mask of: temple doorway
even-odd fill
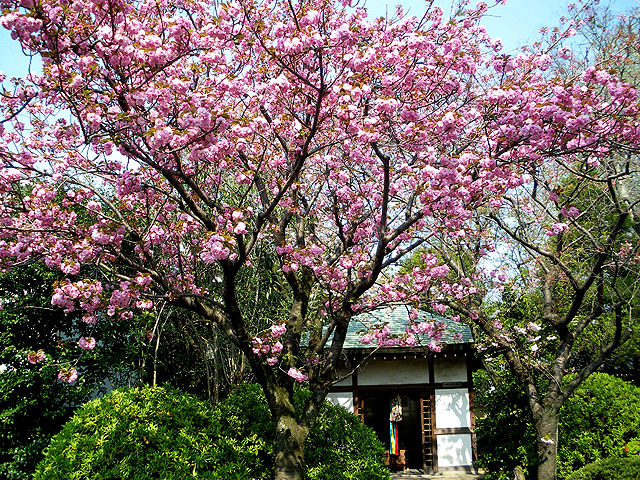
[[[426,419],[422,411],[425,407],[425,398],[429,397],[420,391],[396,390],[360,389],[361,411],[363,422],[374,430],[386,449],[387,461],[391,469],[423,469],[432,465],[424,443],[425,433],[423,427],[427,419],[430,428],[430,414]],[[393,431],[391,427],[390,416],[393,401],[397,396],[401,400],[402,410],[402,419],[396,423],[397,444],[399,450],[394,456],[392,441]],[[429,435],[426,440],[431,440]]]

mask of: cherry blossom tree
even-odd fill
[[[630,221],[633,205],[623,203],[612,186],[614,178],[619,178],[614,161],[591,168],[578,159],[562,165],[568,169],[552,174],[537,170],[529,187],[505,196],[505,203],[498,209],[488,209],[477,213],[476,225],[482,229],[482,234],[468,232],[464,240],[444,241],[435,247],[451,269],[451,282],[472,281],[476,294],[440,300],[455,312],[477,327],[482,347],[491,362],[500,365],[499,357],[503,357],[526,395],[536,430],[539,479],[555,478],[558,435],[558,415],[564,402],[588,376],[600,368],[615,350],[631,338],[638,313],[638,276],[640,272],[640,243]],[[530,308],[524,317],[512,315],[512,311],[521,311],[524,303]],[[489,258],[480,254],[483,249],[494,251]],[[441,298],[441,292],[432,292],[433,298]]]
[[[353,315],[389,302],[420,302],[420,293],[434,287],[455,297],[476,292],[471,278],[452,285],[448,269],[436,255],[424,255],[424,267],[409,275],[394,274],[401,259],[434,236],[462,237],[468,223],[478,209],[503,206],[505,193],[524,188],[532,180],[527,172],[551,158],[568,161],[587,152],[591,162],[602,161],[612,144],[631,143],[638,139],[636,92],[594,70],[572,85],[546,79],[540,74],[550,65],[549,55],[523,54],[514,58],[503,57],[478,22],[487,5],[467,10],[461,18],[448,20],[433,6],[422,19],[403,17],[399,8],[394,19],[369,19],[366,10],[329,0],[216,2],[212,1],[2,0],[2,23],[30,54],[42,56],[43,72],[4,86],[0,176],[0,263],[3,269],[39,258],[70,276],[59,284],[51,302],[67,311],[82,310],[86,322],[126,319],[163,302],[192,311],[220,328],[245,355],[265,394],[277,427],[276,479],[300,479],[306,436],[335,376],[349,323]],[[258,268],[254,261],[257,250],[275,253],[288,309],[269,321],[270,327],[256,332],[246,320],[247,305],[239,301],[238,278],[245,269]],[[292,392],[295,381],[306,382],[312,393],[300,419],[294,413]],[[403,337],[378,339],[384,344],[413,344],[415,332],[437,332],[432,326],[413,323]],[[78,277],[82,264],[95,264],[95,278]],[[601,102],[597,90],[611,83],[612,100]]]
[[[588,67],[579,79],[558,77],[550,95],[554,100],[542,109],[553,118],[564,116],[568,90],[579,91],[595,95],[581,105],[590,112],[564,121],[567,128],[574,122],[582,123],[581,130],[569,143],[585,142],[585,147],[561,154],[551,145],[542,158],[525,166],[529,181],[521,187],[510,191],[488,207],[478,209],[457,236],[447,235],[429,243],[430,248],[450,267],[450,284],[444,289],[431,287],[423,298],[442,308],[446,306],[477,328],[489,358],[503,357],[526,395],[536,431],[538,461],[537,479],[556,479],[559,411],[566,400],[589,375],[599,369],[615,350],[629,340],[637,326],[640,265],[640,244],[633,212],[638,209],[640,199],[621,186],[638,185],[638,108],[618,99],[625,96],[634,102],[638,95],[629,84],[617,80],[610,72]],[[633,119],[628,141],[614,141],[606,147],[606,156],[598,155],[604,146],[589,139],[609,114],[628,116]],[[496,120],[505,136],[509,135],[512,116],[525,113],[519,107],[497,113]],[[505,90],[520,89],[507,74],[502,82],[489,90],[488,95],[492,97]],[[530,307],[525,317],[511,313],[522,311],[522,304]],[[510,103],[509,98],[500,93],[500,102]],[[464,293],[460,285],[472,285]],[[419,262],[413,272],[421,270]]]

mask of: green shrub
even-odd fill
[[[623,448],[622,457],[640,457],[640,436],[630,440]]]
[[[188,478],[238,480],[264,479],[273,477],[273,456],[275,441],[275,429],[260,387],[253,385],[239,388],[216,408],[175,390],[162,388],[142,388],[117,391],[101,399],[85,404],[53,439],[36,473],[35,480],[90,479],[112,479],[143,480],[151,478],[172,479]],[[307,462],[304,473],[308,480],[381,480],[390,478],[382,459],[383,447],[372,431],[344,409],[328,404],[322,410],[307,442]],[[296,391],[296,404],[300,408],[309,392]]]
[[[560,413],[558,464],[558,478],[565,478],[572,472],[581,467],[601,459],[624,456],[624,446],[640,433],[640,388],[604,373],[594,373],[586,379],[574,394],[565,403]]]
[[[566,480],[636,480],[640,479],[640,458],[612,458],[598,461],[587,465],[581,468],[569,476]]]
[[[151,478],[172,479],[192,478],[209,479],[253,479],[254,468],[261,468],[253,453],[263,447],[260,438],[236,439],[221,436],[213,409],[203,402],[175,390],[164,388],[138,388],[116,391],[106,397],[88,403],[71,418],[45,451],[45,459],[39,464],[35,480],[112,479],[142,480]]]

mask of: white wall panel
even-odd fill
[[[428,363],[426,359],[416,358],[418,359],[394,360],[373,360],[368,362],[358,373],[358,385],[363,386],[378,385],[424,384],[429,382],[429,378]]]
[[[348,392],[333,392],[327,394],[327,400],[335,405],[340,406],[344,408],[351,413],[354,413],[353,398],[352,393]]]
[[[467,389],[438,389],[435,391],[436,417],[436,428],[447,428],[470,427],[469,395]]]
[[[447,434],[437,436],[437,445],[438,467],[441,468],[451,467],[472,466],[472,442],[470,434]]]
[[[452,382],[464,382],[468,381],[466,360],[463,356],[457,357],[438,358],[434,359],[434,369],[435,383]]]

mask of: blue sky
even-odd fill
[[[562,16],[567,14],[567,5],[571,3],[577,4],[577,0],[507,0],[506,5],[497,5],[489,9],[489,13],[484,18],[482,22],[490,35],[494,38],[501,38],[504,46],[503,53],[515,50],[520,46],[532,42],[537,38],[538,30],[542,27],[552,27],[558,25],[558,19]],[[420,16],[425,12],[425,0],[408,0],[393,2],[389,2],[370,0],[367,5],[370,10],[377,15],[384,15],[385,3],[390,5],[401,4],[413,15]],[[640,7],[640,0],[601,0],[602,5],[610,4],[613,11],[624,13],[635,7]],[[451,10],[451,0],[435,0],[435,4],[440,6],[447,15]],[[493,5],[496,1],[484,0],[489,5]],[[477,0],[471,0],[471,5],[475,4]]]
[[[502,39],[504,46],[503,52],[513,51],[520,45],[534,41],[540,27],[557,25],[557,19],[566,12],[566,6],[570,0],[508,0],[506,5],[499,5],[491,9],[489,15],[485,17],[483,22],[492,37]],[[12,41],[7,31],[0,27],[0,69],[8,76],[20,76],[28,73],[29,59],[24,56],[16,42]],[[370,0],[367,4],[372,16],[384,15],[386,4],[391,6],[390,11],[393,11],[393,6],[399,3],[413,15],[420,16],[425,12],[425,2],[421,0],[401,0],[389,2]],[[640,6],[640,0],[613,0],[611,3],[614,9],[622,13],[627,11],[631,8]],[[451,9],[451,0],[436,0],[436,4],[440,6],[447,14]],[[38,62],[34,61],[33,65],[37,68]],[[492,0],[486,0],[490,5]]]

